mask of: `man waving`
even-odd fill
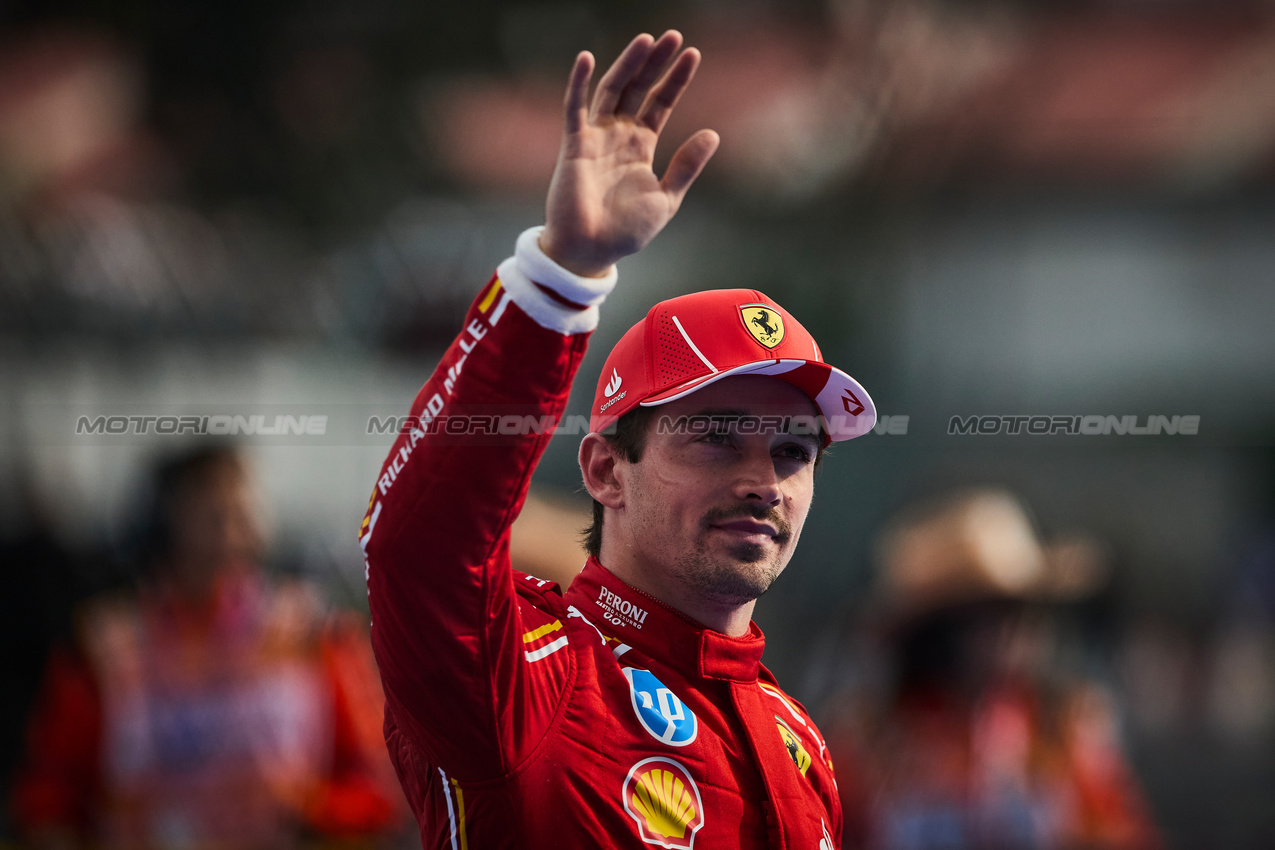
[[[561,415],[601,303],[616,283],[615,261],[646,246],[667,223],[719,144],[716,132],[701,130],[680,145],[662,178],[651,169],[657,137],[700,62],[699,53],[673,32],[635,37],[588,96],[593,56],[578,55],[566,91],[564,136],[547,203],[545,227],[527,230],[473,303],[461,331],[422,390],[379,476],[360,535],[367,561],[374,645],[387,696],[386,742],[428,847],[751,847],[834,848],[842,826],[831,761],[815,724],[760,663],[765,639],[750,618],[754,605],[792,557],[812,498],[814,467],[825,445],[870,431],[876,416],[869,395],[851,377],[825,363],[811,335],[777,303],[753,289],[700,292],[659,303],[614,347],[601,374],[578,459],[595,508],[584,569],[567,590],[513,568],[508,535],[554,422]]]

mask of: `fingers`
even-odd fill
[[[568,84],[564,98],[565,128],[568,133],[580,132],[586,120],[589,83],[594,67],[594,57],[587,51],[583,51],[577,56],[569,76]]]
[[[700,63],[701,55],[696,48],[687,48],[674,62],[651,91],[637,116],[638,123],[645,125],[658,134],[663,128],[672,110],[688,86]]]
[[[679,205],[683,197],[719,146],[720,138],[717,133],[711,130],[701,130],[685,141],[674,154],[660,183],[663,190]]]
[[[652,85],[659,79],[664,67],[677,51],[682,42],[682,35],[675,30],[668,30],[656,40],[643,65],[638,69],[625,88],[615,109],[617,115],[635,116],[646,97]]]
[[[613,113],[620,100],[624,90],[636,73],[641,70],[654,45],[654,39],[648,34],[643,33],[633,39],[600,80],[589,115],[591,121],[595,120],[601,115],[609,115]]]

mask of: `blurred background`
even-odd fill
[[[266,427],[237,441],[254,478],[266,573],[318,587],[330,610],[364,612],[363,563],[354,536],[391,435],[368,422],[405,413],[476,293],[524,227],[539,223],[558,144],[562,84],[576,50],[592,49],[604,67],[635,32],[679,28],[705,63],[666,131],[658,168],[679,140],[702,126],[719,130],[723,145],[667,233],[622,267],[569,411],[583,414],[605,352],[654,301],[696,288],[760,287],[802,318],[828,356],[869,387],[884,419],[876,432],[832,452],[795,563],[758,608],[770,668],[826,725],[880,681],[881,529],[904,508],[970,486],[1006,488],[1022,500],[1042,541],[1083,535],[1090,553],[1083,591],[1041,602],[1060,626],[1055,665],[1105,689],[1127,761],[1167,847],[1275,847],[1275,220],[1275,6],[1267,2],[957,2],[877,0],[641,2],[99,2],[0,3],[0,539],[3,543],[0,778],[9,797],[56,648],[82,641],[85,604],[145,579],[138,551],[157,465],[213,437],[160,431],[158,416],[262,416]],[[585,524],[573,435],[555,437],[535,481],[550,529]],[[950,433],[953,416],[1117,417],[1107,433]],[[1199,416],[1198,433],[1136,434],[1156,417]],[[277,416],[326,417],[318,433],[268,434]],[[119,434],[76,425],[102,417],[157,417]],[[22,815],[8,812],[0,836],[18,842]]]

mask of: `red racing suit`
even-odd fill
[[[596,306],[574,311],[545,290],[560,290],[543,254],[532,284],[520,239],[518,258],[504,262],[470,307],[462,330],[418,396],[377,482],[360,535],[367,565],[373,643],[386,694],[385,740],[427,848],[487,850],[491,848],[789,848],[831,850],[841,840],[841,812],[830,759],[822,737],[803,707],[784,693],[760,661],[765,641],[756,624],[741,638],[707,630],[656,599],[620,581],[592,558],[567,590],[513,569],[509,554],[510,527],[524,502],[530,477],[551,435],[543,424],[560,419],[596,317]]]

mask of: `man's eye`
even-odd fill
[[[701,436],[700,441],[712,444],[719,445],[726,444],[729,438],[729,433],[722,431],[709,431]]]
[[[795,444],[789,444],[780,448],[779,453],[782,456],[805,463],[812,461],[812,453],[803,446]]]

